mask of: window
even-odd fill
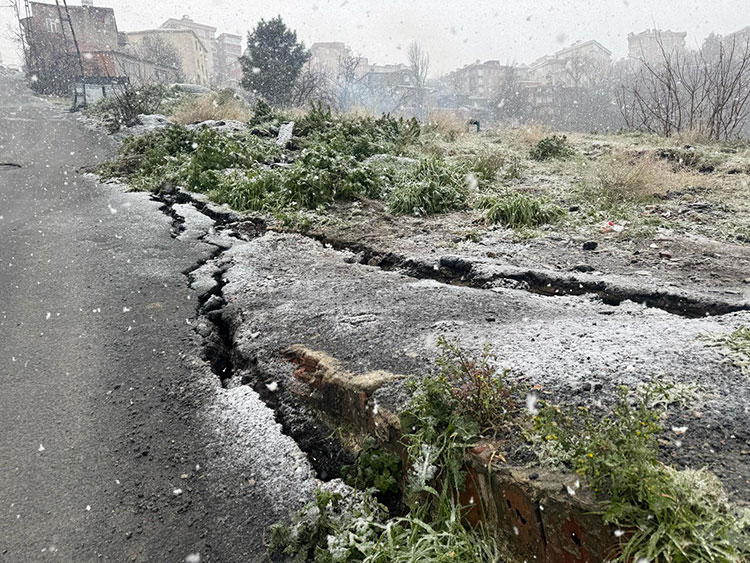
[[[53,33],[58,33],[60,30],[59,22],[57,19],[53,18],[47,18],[46,20],[46,24],[47,30]]]

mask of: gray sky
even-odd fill
[[[612,51],[617,59],[626,55],[628,32],[654,27],[688,32],[688,44],[695,47],[712,31],[725,34],[750,25],[750,0],[400,0],[171,0],[95,0],[95,5],[115,8],[119,28],[125,31],[157,27],[167,18],[187,14],[197,21],[208,23],[223,31],[245,35],[260,18],[269,18],[279,14],[307,45],[317,41],[344,41],[372,62],[382,63],[405,62],[408,43],[416,38],[430,53],[432,62],[431,75],[438,75],[475,60],[498,59],[504,62],[528,62],[578,40],[596,39]],[[13,48],[7,38],[6,30],[13,18],[13,10],[0,7],[0,51],[4,60],[11,60]],[[80,0],[69,0],[69,4],[80,4]]]

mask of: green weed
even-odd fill
[[[717,339],[717,343],[721,345],[734,364],[740,368],[743,374],[750,375],[750,327],[742,326],[733,332]]]
[[[420,160],[416,165],[397,170],[393,178],[394,186],[388,197],[389,209],[392,213],[397,214],[429,215],[462,209],[466,207],[469,194],[469,188],[466,176],[468,171],[465,166],[450,163],[443,158],[428,157]]]
[[[739,529],[744,525],[731,512],[724,489],[716,477],[704,471],[678,471],[658,461],[658,435],[661,430],[659,422],[663,412],[653,407],[665,401],[655,401],[651,390],[633,399],[626,388],[621,388],[619,400],[610,413],[596,419],[586,407],[565,410],[543,403],[535,419],[536,439],[541,455],[569,466],[584,478],[603,504],[603,520],[624,530],[619,552],[614,561],[628,562],[640,559],[678,563],[701,562],[738,563],[741,559],[739,537],[745,533]]]
[[[571,157],[575,154],[575,150],[568,141],[566,135],[552,135],[539,141],[530,153],[530,159],[540,161],[554,159],[566,159]]]
[[[535,227],[555,222],[566,214],[564,210],[544,197],[532,195],[520,192],[510,192],[510,193],[498,196],[487,196],[480,201],[478,207],[487,210],[486,215],[488,223],[494,224],[498,223],[506,227],[517,229],[525,227]]]

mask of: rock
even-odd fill
[[[441,268],[445,268],[454,272],[467,273],[472,269],[473,265],[472,263],[458,256],[442,256],[439,261]]]
[[[216,295],[212,295],[206,302],[202,307],[203,312],[206,313],[220,309],[225,303],[223,299]]]
[[[594,241],[588,241],[583,243],[583,250],[592,251],[596,249],[598,247],[598,243]]]
[[[595,270],[596,269],[592,266],[588,264],[578,264],[574,266],[573,266],[572,270],[574,271],[583,272],[591,272]]]
[[[662,258],[668,259],[672,258],[672,254],[670,252],[664,251],[660,251],[658,255]]]
[[[277,146],[286,147],[293,135],[294,124],[293,120],[292,122],[285,123],[280,126],[276,142]]]

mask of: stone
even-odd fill
[[[594,241],[588,241],[583,243],[583,250],[592,251],[596,249],[598,247],[598,243]]]
[[[285,123],[280,126],[276,142],[277,146],[286,147],[292,137],[295,122],[291,122]]]

